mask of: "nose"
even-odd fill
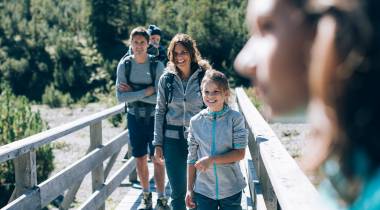
[[[254,80],[255,80],[257,68],[257,57],[255,45],[255,40],[252,36],[247,42],[243,48],[241,50],[235,59],[234,63],[234,67],[237,72],[242,76],[248,78],[253,81]]]

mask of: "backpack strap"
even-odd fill
[[[201,83],[206,71],[202,69],[202,72],[201,70],[197,76],[198,81],[199,85],[199,87],[201,87]]]
[[[129,57],[128,55],[124,62],[125,71],[125,75],[127,83],[127,84],[131,84],[130,77],[132,64],[130,55]]]
[[[157,69],[158,62],[157,59],[153,58],[154,57],[149,57],[149,63],[150,63],[149,65],[151,78],[153,86],[154,86],[156,77]]]
[[[158,63],[156,59],[152,57],[149,57],[149,69],[151,77],[152,82],[153,86],[155,83],[156,75],[157,71],[156,70]],[[131,79],[130,81],[131,71],[132,66],[131,57],[129,56],[125,56],[127,57],[124,62],[125,70],[125,75],[127,83],[128,84],[132,84]]]
[[[168,111],[168,107],[169,103],[171,103],[173,96],[173,86],[174,76],[176,76],[172,73],[168,72],[163,75],[164,88],[165,104],[165,110],[163,126],[163,131],[162,135],[165,136],[165,132],[167,125],[166,114],[167,116]],[[165,138],[163,138],[163,141],[165,141]]]
[[[173,96],[173,86],[174,76],[176,76],[172,73],[166,73],[164,76],[164,87],[165,99],[166,111],[168,108],[168,104],[171,103]]]

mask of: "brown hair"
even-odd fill
[[[149,44],[149,36],[148,32],[144,27],[140,26],[139,26],[135,28],[131,31],[129,40],[130,44],[134,36],[139,35],[143,36],[147,41]]]
[[[379,47],[380,33],[379,25],[380,18],[375,11],[378,6],[377,0],[366,0],[364,4],[349,8],[341,8],[337,3],[325,13],[326,18],[333,19],[335,24],[333,36],[329,36],[329,40],[323,38],[321,43],[316,42],[315,47],[326,50],[315,55],[311,67],[311,85],[313,95],[321,99],[327,108],[331,110],[331,121],[335,124],[328,158],[335,157],[339,162],[343,173],[351,185],[358,178],[365,179],[371,176],[380,165],[380,135],[379,131],[380,125],[380,98],[378,93],[374,92],[378,87],[380,79],[380,51]],[[346,199],[351,203],[356,196],[354,191],[353,198]],[[326,26],[320,33],[326,35]],[[322,18],[321,23],[326,19]]]
[[[175,63],[174,50],[176,45],[180,44],[187,49],[190,55],[191,63],[191,70],[194,71],[200,67],[204,70],[212,69],[211,68],[211,66],[208,61],[202,58],[199,51],[197,47],[196,41],[186,34],[179,33],[174,36],[171,41],[168,48],[168,56],[169,60],[168,64],[169,70],[176,71],[181,74],[181,72],[175,67]]]
[[[209,69],[205,74],[205,75],[202,80],[201,85],[201,90],[203,91],[205,83],[210,82],[210,81],[214,83],[221,89],[223,93],[227,93],[228,97],[230,94],[230,89],[228,80],[226,76],[221,72],[213,69]],[[227,100],[228,102],[228,99]]]

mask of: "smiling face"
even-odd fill
[[[228,98],[228,92],[225,91],[216,84],[218,83],[211,81],[213,80],[207,80],[202,86],[202,94],[203,100],[205,104],[209,109],[210,111],[214,112],[221,111]]]
[[[133,53],[138,56],[142,55],[147,54],[148,45],[148,41],[144,36],[140,35],[134,35],[132,38],[131,45]]]
[[[188,71],[190,70],[191,60],[191,58],[188,49],[185,48],[182,44],[178,43],[177,43],[174,48],[174,54],[173,52],[174,58],[174,62],[177,67],[183,72]]]
[[[290,4],[291,1],[281,0],[250,0],[247,9],[247,20],[251,35],[248,41],[235,60],[235,67],[240,74],[249,78],[256,87],[261,98],[270,106],[273,115],[283,114],[294,110],[298,107],[306,105],[308,98],[307,71],[309,56],[310,46],[312,39],[312,27],[306,24],[302,11]]]

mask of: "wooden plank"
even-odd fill
[[[138,205],[139,205],[142,198],[142,189],[137,189],[132,187],[126,194],[126,195],[116,208],[115,210],[127,210],[125,209],[132,210],[137,210]],[[148,163],[150,186],[151,191],[154,191],[155,188],[153,178],[154,174],[153,163]],[[166,186],[165,191],[166,191],[166,195],[170,195],[171,191],[168,180],[167,176],[165,179]],[[157,193],[152,193],[152,197],[153,207],[156,205],[157,197]]]
[[[74,200],[77,193],[84,179],[80,179],[80,180],[76,182],[76,183],[69,187],[69,188],[66,193],[65,192],[64,198],[62,202],[59,207],[60,210],[65,210],[69,209],[71,204]],[[86,152],[87,155],[92,149],[90,146]]]
[[[249,199],[251,200],[247,200],[247,209],[252,209],[267,210],[262,193],[261,188],[259,181],[259,180],[256,174],[256,170],[254,165],[253,162],[249,148],[246,148],[246,150],[245,159],[240,163],[246,179],[248,184],[245,190],[247,194],[247,199],[249,195]]]
[[[250,178],[247,173],[248,173],[248,168],[247,170],[246,164],[247,160],[245,159],[244,159],[240,161],[240,167],[245,180],[247,184],[243,191],[241,204],[243,210],[253,210],[253,203],[254,196],[251,196],[250,189],[250,185],[249,183],[251,182]]]
[[[15,173],[16,189],[15,187],[14,192],[11,197],[10,202],[24,193],[24,192],[33,188],[37,185],[36,159],[36,155],[35,151],[31,151],[21,155],[21,156],[15,159],[14,158]]]
[[[106,181],[102,187],[94,192],[79,208],[79,209],[83,209],[88,210],[97,209],[102,206],[104,202],[107,198],[122,182],[135,168],[136,167],[136,163],[135,158],[130,158],[127,163],[123,164],[123,165],[113,176],[106,180]]]
[[[287,152],[278,139],[272,130],[253,105],[242,88],[236,88],[236,92],[238,101],[241,111],[245,117],[247,123],[255,138],[263,164],[268,175],[271,184],[281,207],[281,209],[287,210],[308,209],[320,209],[320,198],[315,188],[307,178],[296,163]],[[263,169],[260,168],[260,174]]]
[[[126,130],[116,137],[101,148],[97,148],[64,170],[58,173],[52,177],[42,183],[38,185],[40,187],[41,197],[41,206],[45,206],[49,203],[78,180],[83,179],[86,174],[90,172],[93,168],[103,161],[116,152],[123,146],[127,143],[126,134]]]
[[[24,194],[20,196],[16,199],[9,203],[0,210],[22,210],[26,209],[31,210],[39,210],[41,209],[40,202],[40,197],[39,190],[38,188],[34,188],[36,189],[26,191]]]
[[[34,150],[43,145],[53,141],[61,137],[69,134],[81,129],[94,123],[102,120],[114,115],[124,112],[124,103],[91,115],[57,127],[48,130],[31,136],[11,143],[0,147],[0,163],[8,160],[13,159],[20,155],[28,152]]]
[[[101,121],[94,124],[90,125],[90,148],[94,149],[102,145],[102,126]],[[92,191],[95,192],[100,188],[101,188],[104,182],[105,178],[104,179],[103,161],[100,161],[96,167],[94,167],[91,173],[92,175]],[[100,204],[97,209],[101,210],[105,210],[105,205],[104,202],[101,206]]]
[[[115,163],[117,158],[120,153],[121,150],[120,150],[113,155],[111,157],[107,164],[105,169],[104,172],[105,179],[107,178],[111,170]]]

